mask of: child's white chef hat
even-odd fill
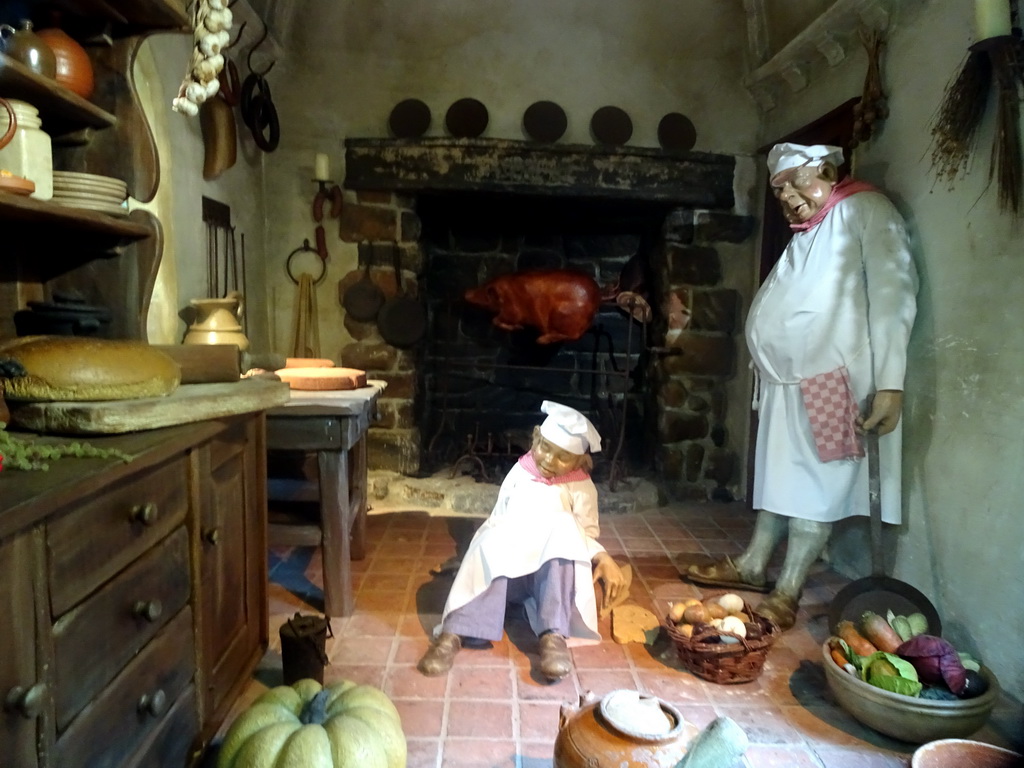
[[[548,416],[540,426],[541,435],[550,442],[574,454],[584,454],[588,451],[595,453],[601,451],[601,438],[593,424],[580,412],[567,406],[551,401],[543,401],[540,410]]]
[[[843,163],[844,156],[842,148],[830,145],[805,145],[785,142],[774,145],[769,152],[767,160],[768,169],[771,175],[775,176],[781,172],[807,164],[813,163],[830,162],[837,167]]]

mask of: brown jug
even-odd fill
[[[89,99],[94,91],[94,73],[91,60],[83,47],[59,27],[51,27],[37,31],[37,36],[53,51],[56,62],[56,81],[83,98]]]
[[[581,698],[578,707],[563,703],[560,714],[560,725],[554,748],[553,768],[675,768],[687,752],[690,743],[697,735],[700,729],[686,721],[675,707],[660,699],[626,690],[616,690],[601,698],[590,692]],[[663,715],[661,727],[649,728],[639,725],[636,718],[623,716],[624,710],[615,704],[630,697],[641,709],[660,711]]]
[[[9,57],[23,64],[33,72],[49,78],[55,78],[57,69],[56,58],[53,52],[45,42],[33,31],[33,26],[30,20],[21,20],[21,28],[17,30],[6,24],[0,25],[0,49]]]

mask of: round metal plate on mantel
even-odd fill
[[[681,113],[673,112],[665,115],[660,121],[658,127],[658,140],[663,149],[673,151],[688,151],[692,149],[696,142],[697,133],[692,121]]]
[[[394,137],[402,139],[422,137],[428,129],[431,121],[431,112],[429,106],[419,99],[409,98],[400,102],[392,109],[389,119],[389,127]]]
[[[622,145],[629,141],[632,135],[633,129],[632,121],[626,112],[617,106],[604,106],[595,111],[591,119],[590,127],[592,136],[598,143],[610,145]]]
[[[567,127],[567,119],[566,114],[562,107],[551,101],[537,101],[529,106],[524,113],[523,120],[524,131],[528,137],[538,142],[551,143],[556,141],[564,135]]]
[[[458,138],[474,138],[482,135],[488,124],[488,112],[484,104],[474,98],[463,98],[453,103],[447,111],[445,121],[446,127],[452,136]]]

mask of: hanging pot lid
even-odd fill
[[[695,144],[697,135],[696,130],[691,120],[681,113],[673,112],[665,115],[660,121],[658,127],[658,140],[663,149],[675,151],[690,151]]]
[[[488,112],[486,107],[479,101],[473,98],[463,98],[453,103],[447,111],[445,121],[446,128],[453,137],[460,138],[474,138],[482,135],[488,124]]]
[[[422,137],[427,131],[431,121],[431,112],[429,106],[419,99],[409,98],[398,103],[392,110],[389,117],[389,128],[393,136],[401,139]]]
[[[598,143],[610,145],[622,145],[629,141],[632,135],[633,129],[632,121],[626,112],[617,106],[603,106],[593,113],[590,125],[592,136]]]
[[[565,111],[557,104],[551,101],[537,101],[529,106],[524,113],[523,120],[523,125],[526,135],[533,140],[548,143],[558,141],[564,134],[567,127],[567,119]]]

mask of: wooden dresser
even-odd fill
[[[115,436],[88,438],[94,445],[119,448],[136,457],[129,463],[111,459],[60,459],[46,472],[0,471],[0,698],[4,703],[0,725],[0,761],[15,768],[181,768],[197,762],[267,646],[265,418],[261,411],[179,426]]]

